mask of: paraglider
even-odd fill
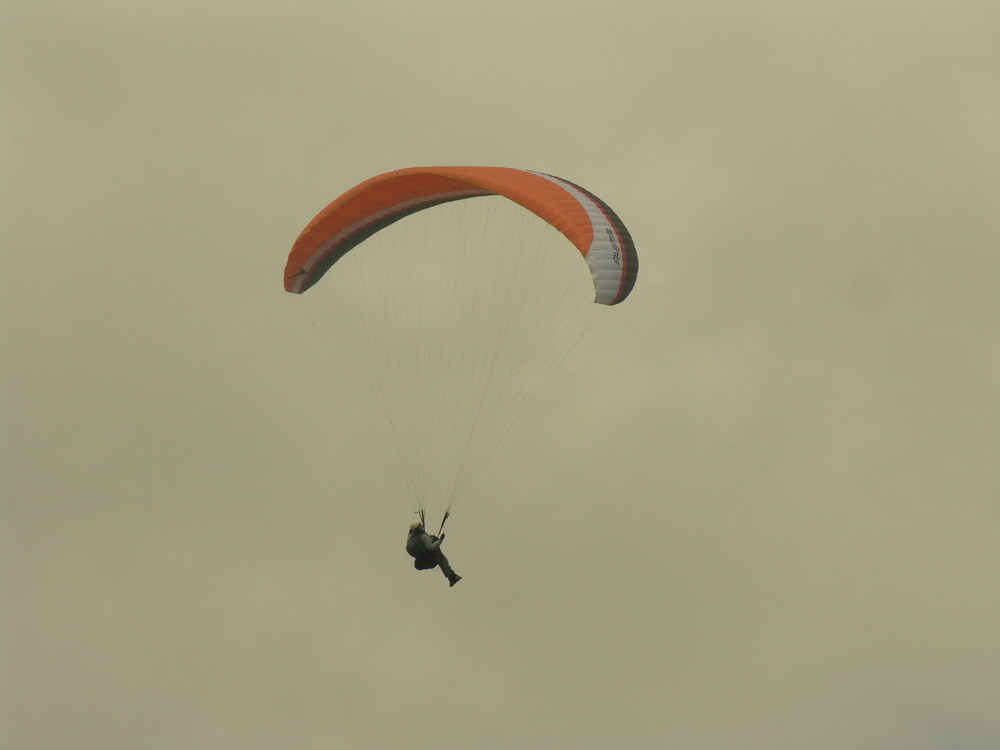
[[[323,297],[309,312],[314,328],[340,350],[335,360],[379,408],[382,416],[372,421],[390,453],[398,460],[421,521],[428,501],[442,501],[446,518],[528,402],[596,318],[594,310],[616,305],[626,299],[636,283],[638,261],[632,237],[613,209],[585,188],[549,174],[503,167],[430,167],[395,170],[364,180],[329,204],[302,231],[288,256],[284,277],[285,289],[308,300]],[[592,398],[618,384],[594,384]],[[454,585],[444,556],[444,565],[436,563]]]
[[[453,571],[447,558],[441,549],[441,545],[445,538],[445,534],[439,531],[439,535],[431,535],[426,532],[422,515],[420,520],[413,521],[410,525],[406,543],[406,550],[409,555],[414,558],[414,567],[418,570],[429,570],[438,566],[452,587],[460,581],[462,577]]]

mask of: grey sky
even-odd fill
[[[0,209],[3,407],[0,745],[21,750],[260,748],[772,748],[994,748],[1000,745],[1000,297],[1000,46],[1000,6],[988,3],[315,3],[6,3],[0,6]],[[362,409],[317,362],[315,336],[280,283],[287,250],[313,213],[353,184],[390,168],[437,164],[490,164],[538,169],[587,185],[616,209],[635,237],[642,269],[633,295],[593,327],[507,437],[450,523],[448,554],[465,579],[456,589],[412,569],[401,547],[411,506]]]

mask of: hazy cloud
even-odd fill
[[[6,4],[0,12],[3,446],[2,746],[14,748],[533,747],[574,748],[990,748],[1000,743],[1000,475],[1000,297],[998,11],[992,4],[792,3]],[[537,168],[589,186],[616,208],[635,236],[642,268],[632,298],[600,319],[514,427],[450,522],[449,556],[466,579],[455,589],[411,569],[402,547],[410,502],[355,396],[335,387],[313,349],[319,341],[279,279],[290,243],[317,210],[356,182],[393,167],[469,163]]]

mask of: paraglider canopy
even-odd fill
[[[499,167],[432,167],[396,170],[366,180],[340,196],[316,216],[298,238],[288,259],[285,274],[285,290],[300,294],[319,281],[329,268],[359,243],[395,222],[418,211],[447,202],[488,195],[502,195],[531,211],[559,230],[581,252],[590,267],[595,287],[595,302],[611,306],[625,300],[634,285],[639,266],[634,245],[626,227],[608,205],[583,188],[560,178],[532,171]]]

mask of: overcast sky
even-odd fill
[[[975,750],[1000,747],[1000,13],[997,3],[630,3],[6,3],[0,5],[0,172],[2,442],[0,746],[22,750],[272,750],[276,748],[596,748]],[[452,590],[438,574],[416,573],[401,548],[411,504],[361,405],[317,363],[316,340],[280,279],[290,244],[318,209],[358,181],[394,168],[435,164],[485,164],[539,169],[589,187],[616,209],[635,237],[642,270],[631,298],[602,317],[537,396],[449,521],[448,555],[465,580]],[[596,400],[598,382],[622,385]]]

